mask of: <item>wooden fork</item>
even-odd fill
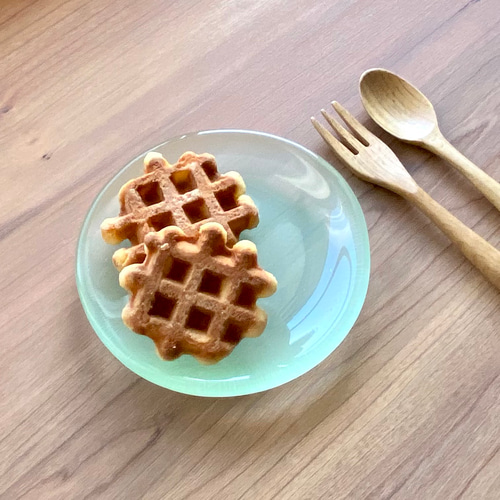
[[[344,141],[339,140],[312,116],[311,120],[314,126],[339,159],[356,175],[364,180],[383,187],[396,193],[415,205],[433,221],[460,249],[466,258],[494,285],[500,289],[500,252],[472,230],[466,226],[426,193],[414,180],[390,148],[362,125],[344,108],[338,103],[334,101],[332,105],[351,131],[347,130],[332,116],[322,109],[322,114],[330,125]]]

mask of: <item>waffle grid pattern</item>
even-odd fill
[[[195,234],[201,225],[210,222],[217,222],[223,226],[228,235],[228,246],[236,243],[242,231],[256,226],[258,222],[258,212],[251,198],[243,194],[246,186],[238,173],[232,172],[222,175],[218,173],[215,159],[210,155],[197,155],[193,153],[185,153],[175,165],[170,165],[160,154],[150,154],[145,160],[145,170],[146,174],[125,184],[120,191],[121,210],[119,216],[105,221],[101,227],[104,239],[110,243],[118,243],[126,238],[131,241],[132,247],[118,250],[113,262],[120,269],[131,263],[143,262],[145,255],[143,241],[148,233],[158,231],[169,226],[178,226],[188,235]]]
[[[158,233],[151,233],[146,239],[148,257],[144,263],[127,267],[120,275],[121,284],[131,292],[132,299],[124,312],[124,318],[132,330],[149,336],[154,340],[160,356],[166,359],[174,359],[182,354],[188,353],[205,362],[214,362],[227,355],[243,337],[259,335],[265,327],[267,319],[265,312],[256,306],[256,299],[274,293],[276,285],[275,278],[258,266],[255,246],[249,242],[239,242],[231,249],[226,246],[226,234],[219,224],[209,223],[201,227],[199,239],[186,237],[178,228],[167,228]]]

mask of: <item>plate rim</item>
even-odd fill
[[[248,395],[266,391],[281,386],[299,378],[319,365],[336,350],[349,334],[360,314],[367,295],[371,271],[371,258],[369,236],[365,216],[358,199],[351,187],[336,168],[319,155],[299,143],[283,137],[265,132],[245,129],[217,129],[201,130],[177,135],[144,151],[125,164],[108,180],[93,199],[82,223],[76,247],[75,274],[78,295],[88,321],[97,336],[111,354],[122,364],[136,375],[158,386],[178,393],[201,397],[234,397]],[[148,152],[161,148],[171,143],[195,136],[217,134],[239,134],[257,136],[283,143],[298,149],[322,165],[327,173],[333,176],[349,197],[361,223],[353,232],[353,235],[360,239],[362,252],[357,257],[365,271],[355,281],[349,302],[351,307],[347,308],[344,314],[344,321],[346,325],[346,331],[339,343],[302,370],[293,374],[293,376],[283,377],[271,384],[266,385],[259,382],[261,386],[257,387],[253,390],[246,390],[242,391],[234,390],[230,393],[220,394],[214,391],[210,394],[184,388],[172,387],[159,383],[140,373],[130,365],[128,358],[112,348],[99,332],[102,327],[90,310],[91,306],[82,290],[84,286],[80,258],[85,234],[91,221],[94,209],[112,183],[126,170],[134,163]],[[209,385],[205,387],[214,387]]]

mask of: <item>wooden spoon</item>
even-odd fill
[[[430,101],[417,89],[404,79],[388,70],[375,68],[364,72],[360,80],[360,91],[363,104],[367,112],[374,121],[386,131],[399,139],[422,147],[434,153],[447,161],[471,181],[498,210],[500,210],[500,184],[464,156],[446,140],[439,129],[435,111]]]

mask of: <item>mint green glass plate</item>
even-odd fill
[[[242,340],[231,354],[216,365],[206,366],[186,355],[170,363],[159,359],[151,339],[132,333],[121,321],[121,311],[127,301],[126,292],[118,285],[118,274],[110,259],[117,246],[106,245],[99,234],[102,219],[117,215],[119,208],[117,194],[125,182],[142,174],[144,154],[124,167],[104,188],[93,203],[82,227],[77,252],[76,279],[81,301],[91,324],[106,347],[129,369],[151,382],[175,391],[200,396],[236,396],[267,390],[292,380],[310,370],[327,357],[345,338],[360,313],[366,295],[369,278],[369,244],[365,220],[357,199],[344,179],[324,160],[296,143],[264,133],[234,130],[217,130],[194,133],[173,139],[153,149],[162,153],[169,162],[174,163],[183,152],[190,150],[198,153],[209,152],[215,156],[221,172],[239,171],[246,182],[247,192],[254,200],[260,212],[260,223],[257,228],[243,232],[240,239],[251,239],[257,246],[260,265],[278,279],[278,291],[271,297],[259,300],[259,305],[268,312],[268,326],[259,338]]]

